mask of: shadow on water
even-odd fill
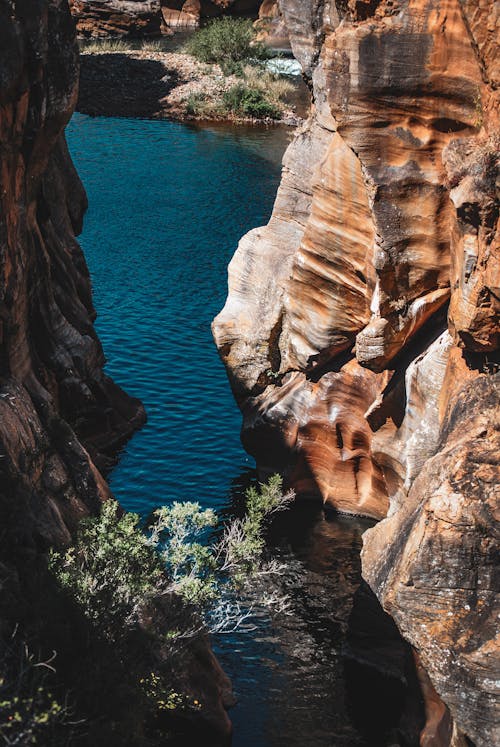
[[[361,747],[416,746],[423,721],[423,713],[410,649],[401,638],[391,618],[385,614],[374,595],[361,579],[360,554],[362,533],[373,523],[357,518],[325,515],[322,509],[311,505],[300,505],[278,517],[273,524],[269,539],[273,554],[285,563],[286,571],[278,582],[280,592],[289,596],[290,606],[287,614],[270,615],[260,612],[255,619],[256,629],[250,633],[241,632],[217,638],[217,654],[234,683],[238,703],[230,713],[234,726],[234,747],[265,745],[269,747],[325,747],[330,744],[339,747]],[[241,503],[241,489],[252,475],[244,472],[235,485],[236,511]]]

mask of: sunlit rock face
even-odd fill
[[[364,575],[420,654],[436,690],[450,709],[457,742],[460,731],[479,745],[496,744],[493,687],[493,594],[476,570],[482,566],[492,588],[493,497],[499,468],[493,414],[499,341],[498,104],[500,22],[497,5],[479,0],[391,0],[323,3],[280,0],[294,52],[314,90],[311,118],[296,135],[285,156],[282,181],[270,223],[244,236],[230,264],[228,301],[213,323],[214,336],[243,416],[243,442],[264,473],[279,468],[300,496],[317,496],[333,509],[384,519],[365,539]]]
[[[63,130],[74,109],[77,93],[78,57],[73,24],[66,4],[57,2],[32,3],[28,15],[19,4],[0,5],[0,138],[2,145],[0,180],[0,506],[2,527],[46,543],[68,541],[70,531],[82,515],[96,509],[109,490],[94,463],[105,467],[108,455],[144,421],[142,404],[125,394],[103,373],[104,355],[93,325],[94,315],[88,270],[75,236],[80,231],[87,198],[67,151]]]
[[[160,0],[69,0],[71,12],[76,22],[78,33],[84,37],[124,36],[137,37],[152,35],[158,36],[165,31],[160,6]]]
[[[197,28],[201,19],[228,14],[257,16],[260,4],[259,0],[69,0],[71,11],[76,23],[78,34],[82,37],[102,38],[109,37],[128,37],[132,38],[157,37],[171,34],[177,30]]]
[[[306,381],[314,399],[327,399],[327,381],[354,359],[365,372],[358,375],[351,399],[362,398],[350,414],[362,432],[370,424],[363,448],[364,457],[391,474],[382,492],[377,485],[370,505],[381,503],[377,516],[385,515],[387,499],[401,488],[407,490],[416,471],[410,447],[385,449],[391,429],[405,443],[405,432],[421,426],[430,393],[419,384],[419,402],[404,402],[419,360],[439,335],[449,330],[430,365],[425,386],[435,391],[451,347],[491,355],[498,347],[498,211],[495,188],[498,136],[495,81],[488,78],[488,60],[482,61],[481,48],[493,55],[493,34],[474,41],[478,13],[486,13],[485,24],[496,24],[496,17],[481,6],[470,12],[459,1],[391,3],[333,3],[326,7],[289,0],[281,4],[294,52],[312,83],[314,98],[312,117],[296,135],[285,156],[282,182],[270,223],[245,235],[230,265],[228,301],[214,322],[214,335],[246,422],[254,430],[254,409],[262,438],[268,425],[270,444],[283,429],[275,420],[286,418],[289,432],[299,432],[307,418],[288,405],[280,407],[281,399],[291,402],[289,379]],[[354,511],[352,485],[349,481],[343,498],[341,485],[345,459],[331,458],[328,484],[341,483],[334,493],[318,485],[320,494],[337,509]],[[416,463],[423,463],[436,444],[439,423],[427,420],[426,445]],[[300,461],[302,445],[289,436],[286,449]],[[415,425],[400,429],[405,410],[410,411]],[[365,387],[358,385],[362,375],[371,383]],[[294,466],[294,481],[302,481]]]
[[[437,453],[425,463],[399,510],[366,533],[363,560],[364,575],[403,634],[419,651],[421,659],[437,690],[444,699],[459,727],[478,745],[499,744],[499,656],[495,639],[498,629],[498,539],[495,529],[499,521],[498,455],[500,451],[500,423],[499,414],[500,374],[490,377],[479,377],[465,384],[449,402],[441,428],[441,437]]]

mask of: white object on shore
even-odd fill
[[[296,59],[290,58],[283,58],[277,57],[266,61],[265,65],[266,69],[275,74],[283,75],[296,76],[301,75],[302,71],[300,64]]]

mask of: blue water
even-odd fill
[[[140,398],[146,407],[149,423],[131,439],[110,479],[114,494],[127,509],[146,514],[154,506],[176,499],[194,499],[213,506],[226,504],[231,483],[254,464],[241,447],[239,433],[241,419],[211,337],[210,322],[223,305],[227,288],[227,266],[240,238],[247,230],[268,221],[280,176],[280,162],[289,133],[279,129],[258,130],[196,129],[169,122],[96,118],[75,114],[67,131],[70,150],[90,199],[81,242],[91,273],[97,317],[96,326],[107,357],[107,372],[129,393]]]
[[[239,444],[240,417],[209,331],[211,320],[225,302],[228,263],[243,233],[268,221],[280,176],[280,161],[290,133],[280,129],[211,128],[199,129],[168,122],[86,117],[75,113],[67,131],[69,147],[88,194],[90,205],[80,240],[92,275],[98,330],[107,358],[107,372],[125,389],[145,402],[149,423],[131,439],[110,476],[111,488],[124,507],[147,515],[154,506],[176,499],[196,499],[205,505],[226,510],[255,465]],[[291,600],[289,614],[255,619],[255,630],[221,637],[213,642],[220,661],[232,679],[239,702],[230,712],[234,727],[233,747],[366,747],[409,743],[392,734],[404,707],[400,702],[405,689],[401,673],[402,649],[373,598],[361,592],[359,552],[366,521],[328,517],[310,508],[280,517],[271,541],[289,569],[278,583]],[[360,640],[364,658],[367,640],[392,677],[377,678],[371,662],[359,673],[355,662]]]

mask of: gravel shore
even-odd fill
[[[157,118],[164,118],[182,121],[210,120],[217,121],[232,121],[236,123],[277,124],[296,125],[302,121],[291,106],[283,111],[281,119],[271,120],[244,118],[233,115],[196,117],[189,113],[187,103],[189,96],[202,94],[208,98],[219,99],[225,91],[241,80],[233,75],[225,76],[218,65],[209,65],[199,62],[189,55],[179,52],[140,50],[89,52],[82,50],[81,59],[80,89],[77,110],[83,113],[93,115]]]

